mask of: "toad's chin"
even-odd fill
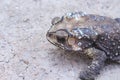
[[[82,49],[82,48],[74,46],[59,46],[60,48],[65,50],[68,51],[76,51],[74,52],[80,51],[81,53]]]

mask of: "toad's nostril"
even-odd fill
[[[51,35],[53,34],[48,34],[49,37],[53,36]]]
[[[53,35],[51,33],[47,33],[47,37],[51,37]]]

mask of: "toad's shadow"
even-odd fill
[[[51,58],[55,58],[53,60],[60,64],[62,62],[66,65],[71,65],[71,62],[75,62],[78,66],[85,64],[84,65],[88,64],[87,65],[90,63],[91,59],[84,55],[79,52],[75,52],[60,50],[62,49],[57,48],[57,49],[52,50],[51,49],[50,54],[53,54],[55,56]],[[64,66],[64,65],[63,64],[63,66]]]
[[[58,48],[53,50],[49,53],[52,54],[54,54],[54,61],[55,59],[58,63],[63,62],[66,64],[70,64],[69,63],[65,63],[67,59],[68,62],[72,61],[77,63],[79,65],[85,64],[90,65],[92,59],[88,57],[87,56],[82,54],[81,52],[77,52],[65,51],[61,49]],[[105,62],[106,66],[111,65],[119,65],[120,67],[120,63],[114,62],[116,61],[106,60]]]

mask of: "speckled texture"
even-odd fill
[[[87,60],[84,60],[79,57],[79,54],[72,54],[64,53],[64,51],[59,50],[48,42],[46,39],[46,33],[50,25],[52,18],[56,16],[60,16],[66,13],[66,12],[83,11],[87,13],[89,13],[98,14],[115,18],[120,16],[120,4],[119,6],[120,2],[119,0],[88,0],[75,0],[71,1],[65,0],[0,0],[1,5],[0,6],[0,53],[0,80],[76,80],[80,71],[84,69],[84,68],[88,62]],[[105,68],[105,69],[101,71],[101,75],[96,79],[99,80],[120,80],[120,70],[119,65],[113,64],[115,65],[110,65],[106,67]]]

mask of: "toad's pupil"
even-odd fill
[[[64,43],[65,42],[65,38],[63,37],[57,37],[57,41],[60,43]]]

